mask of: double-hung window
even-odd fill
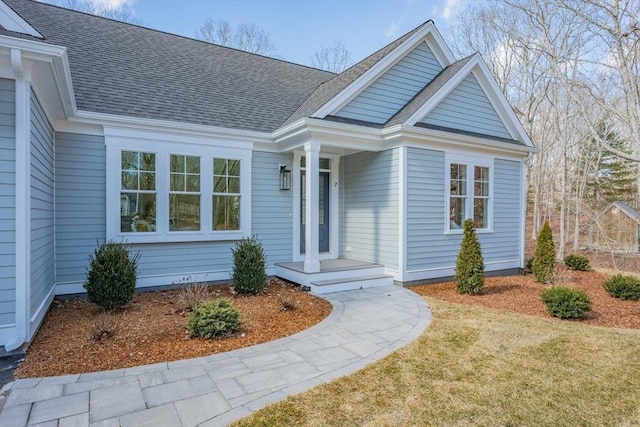
[[[186,141],[176,136],[157,135],[155,140],[148,138],[148,133],[139,133],[145,137],[135,138],[136,131],[118,131],[116,136],[106,135],[107,153],[107,237],[112,240],[138,243],[234,240],[251,235],[251,144],[221,142],[219,148],[208,139],[203,141],[194,137],[185,137]]]
[[[447,161],[446,186],[446,211],[447,209],[445,232],[461,232],[465,220],[471,218],[477,230],[482,231],[491,231],[492,227],[491,218],[491,210],[492,178],[490,161],[479,162],[453,158]]]

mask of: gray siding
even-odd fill
[[[444,235],[445,185],[445,152],[408,148],[407,190],[407,271],[454,267],[462,235]],[[481,245],[485,263],[494,263],[504,261],[517,261],[519,257],[520,213],[520,162],[496,159],[494,163],[493,224],[495,230],[491,233],[482,233],[478,235]]]
[[[399,151],[395,149],[378,153],[364,152],[343,157],[341,161],[341,180],[342,184],[341,201],[341,256],[353,259],[384,264],[387,269],[398,270],[399,184]]]
[[[84,281],[87,258],[96,246],[96,242],[103,242],[106,234],[106,153],[103,137],[57,132],[55,136],[55,168],[56,174],[55,197],[55,224],[56,278],[58,283]]]
[[[336,115],[340,117],[366,121],[380,124],[384,123],[394,115],[443,69],[427,45],[423,42],[374,82],[340,111]]]
[[[293,243],[292,191],[279,191],[279,164],[287,164],[291,170],[293,160],[293,156],[289,154],[282,154],[259,152],[254,152],[252,160],[252,232],[262,241],[267,257],[267,266],[270,267],[279,262],[291,262],[293,255],[292,251]]]
[[[0,79],[0,325],[15,324],[15,287],[16,283],[15,230],[15,81],[6,79]]]
[[[31,303],[30,312],[33,317],[55,284],[54,265],[55,267],[54,248],[54,135],[52,127],[48,121],[38,100],[32,91],[31,98],[31,157],[30,161],[31,175],[31,266]]]
[[[422,123],[466,131],[505,138],[512,138],[474,76],[470,74],[424,119]]]

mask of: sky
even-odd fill
[[[84,0],[104,5],[118,6],[125,4],[144,25],[156,29],[193,38],[197,29],[208,18],[229,21],[234,27],[243,23],[256,23],[268,32],[277,49],[276,56],[297,63],[309,64],[311,56],[322,46],[331,46],[335,40],[341,41],[352,54],[352,61],[357,62],[429,19],[433,20],[441,33],[447,38],[448,24],[452,22],[470,0]]]

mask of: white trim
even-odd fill
[[[526,163],[530,156],[526,157],[528,158],[520,161],[520,189],[521,193],[520,212],[521,219],[520,220],[520,255],[521,263],[520,268],[524,269],[526,265],[526,257],[525,253],[526,239],[526,227],[527,205],[527,199],[528,189],[527,178]]]
[[[399,201],[398,242],[398,258],[399,274],[394,274],[394,279],[400,281],[404,281],[404,276],[407,270],[407,220],[406,215],[408,211],[408,191],[407,187],[408,171],[408,151],[407,147],[403,146],[398,148],[399,152],[399,173],[400,177],[399,184]]]
[[[251,236],[251,191],[252,143],[233,143],[193,136],[158,133],[106,127],[105,132],[107,171],[106,189],[107,193],[107,239],[132,243],[187,242],[200,241],[235,240]],[[137,151],[152,152],[156,154],[156,232],[124,233],[120,231],[121,219],[119,214],[121,179],[120,169],[121,159],[121,151]],[[171,154],[181,154],[201,157],[201,231],[169,231],[169,160]],[[241,189],[240,230],[213,231],[211,222],[213,189],[212,185],[213,167],[212,158],[241,159]]]
[[[463,233],[463,228],[455,229],[450,229],[450,187],[451,183],[450,170],[451,164],[461,164],[467,167],[465,211],[463,221],[467,219],[473,219],[474,215],[473,209],[474,205],[474,187],[475,167],[487,167],[489,171],[488,219],[486,228],[480,228],[476,229],[477,234],[489,233],[493,233],[494,229],[493,225],[494,211],[494,180],[495,158],[488,156],[469,152],[451,151],[445,153],[445,174],[444,193],[445,201],[444,224],[444,235],[455,235]]]
[[[30,183],[31,177],[31,142],[30,138],[31,112],[31,91],[30,87],[31,73],[29,65],[23,63],[22,51],[16,49],[11,49],[11,64],[16,77],[15,84],[15,235],[15,322],[16,326],[14,340],[4,345],[8,352],[17,349],[28,339],[29,329],[30,296],[31,278],[31,216],[30,207],[31,187]]]
[[[330,200],[330,211],[329,215],[330,225],[330,231],[329,235],[330,243],[329,251],[331,258],[329,259],[337,259],[339,252],[339,223],[340,219],[339,214],[339,209],[340,177],[339,170],[340,156],[333,155],[329,157],[330,159],[329,192]]]
[[[43,35],[40,33],[12,9],[2,1],[0,1],[0,25],[6,29],[18,33],[31,35],[31,36],[43,39]]]
[[[329,115],[333,115],[345,106],[372,83],[385,73],[399,61],[409,52],[423,42],[427,44],[442,67],[443,69],[455,61],[454,57],[438,31],[431,20],[422,27],[393,50],[366,71],[339,93],[310,116],[323,118]]]
[[[305,155],[305,194],[305,240],[304,273],[312,273],[320,271],[319,253],[319,155],[321,147],[318,143],[308,143],[304,145]]]
[[[55,286],[52,286],[44,299],[31,317],[30,322],[29,334],[26,341],[31,341],[38,329],[42,323],[50,305],[55,295]]]
[[[300,163],[303,153],[299,151],[295,151],[293,154],[292,179],[292,200],[293,204],[292,208],[293,216],[293,255],[292,259],[294,262],[303,261],[304,258],[300,251],[301,243],[301,211],[300,207],[301,203],[301,188],[300,184],[301,180],[301,172]]]

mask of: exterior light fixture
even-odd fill
[[[291,170],[287,169],[286,165],[280,165],[279,173],[280,177],[280,190],[290,190],[291,188]]]

